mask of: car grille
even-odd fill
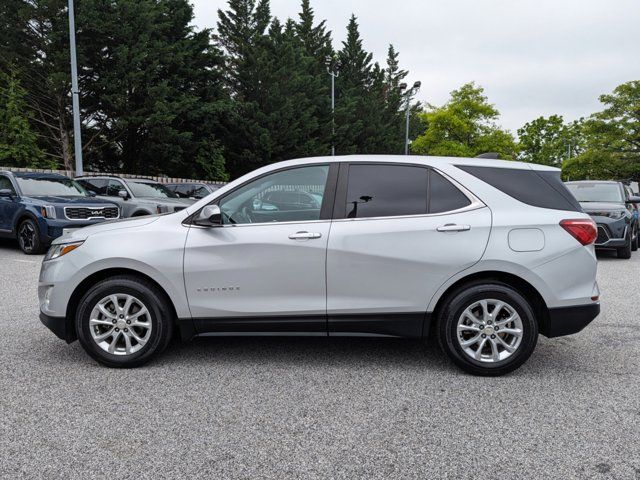
[[[598,233],[596,241],[595,240],[596,245],[603,244],[607,242],[610,238],[610,237],[606,229],[602,226],[598,226],[597,233]]]
[[[119,209],[116,207],[97,207],[93,208],[83,207],[65,207],[65,216],[71,220],[84,220],[98,218],[111,219],[115,219],[119,218]]]

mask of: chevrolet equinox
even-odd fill
[[[507,161],[433,157],[357,156],[296,160],[270,165],[238,179],[177,213],[117,221],[81,229],[55,241],[43,261],[38,288],[42,322],[68,344],[77,339],[90,356],[108,367],[135,367],[143,364],[166,348],[174,334],[186,341],[197,336],[271,335],[372,336],[424,339],[433,333],[446,354],[462,369],[477,375],[501,375],[520,367],[533,352],[539,333],[549,338],[577,333],[593,320],[600,312],[594,245],[597,227],[560,180],[559,170],[551,167]]]

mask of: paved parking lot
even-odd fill
[[[348,478],[603,478],[640,479],[640,254],[626,262],[604,255],[598,265],[604,312],[584,333],[556,340],[541,338],[535,353],[525,366],[510,376],[494,379],[476,378],[459,372],[432,343],[428,349],[413,341],[365,339],[203,339],[173,347],[154,363],[139,370],[109,370],[94,364],[77,343],[67,347],[38,321],[36,287],[41,258],[24,256],[8,242],[0,244],[0,478]]]

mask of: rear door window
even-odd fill
[[[471,202],[468,197],[464,194],[453,184],[439,173],[432,170],[430,175],[429,192],[429,213],[433,214],[453,211],[469,206]]]
[[[427,194],[429,170],[427,168],[401,165],[369,164],[352,164],[349,168],[346,204],[345,209],[346,218],[367,218],[427,214],[428,198]]]

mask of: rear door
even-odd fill
[[[491,226],[491,211],[471,194],[437,171],[421,166],[401,164],[381,164],[351,163],[341,167],[332,226],[329,238],[327,258],[327,307],[330,335],[347,335],[353,333],[363,333],[421,337],[424,316],[429,301],[439,287],[450,277],[479,261],[487,244]]]

